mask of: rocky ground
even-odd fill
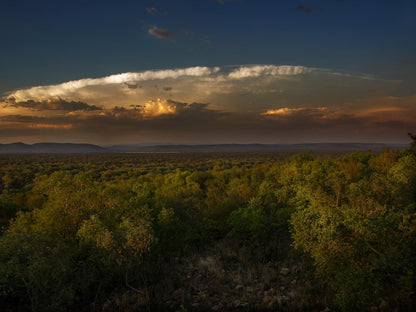
[[[174,263],[164,275],[165,277],[154,291],[158,295],[152,301],[152,309],[149,308],[149,296],[145,289],[127,294],[108,302],[103,310],[134,311],[148,310],[171,311],[297,311],[303,310],[312,311],[319,311],[328,310],[323,303],[321,294],[323,289],[316,287],[311,273],[309,261],[301,257],[291,257],[286,254],[280,257],[281,261],[270,261],[264,262],[253,256],[253,251],[248,247],[243,248],[234,246],[229,242],[223,241],[202,253],[180,258],[174,258]]]
[[[240,246],[231,241],[223,240],[202,252],[182,257],[174,257],[171,264],[162,275],[164,277],[155,288],[132,290],[109,300],[104,304],[103,312],[116,311],[130,312],[137,311],[169,311],[178,312],[195,311],[199,312],[254,311],[304,311],[329,312],[327,290],[315,279],[312,263],[306,256],[289,252],[290,241],[279,242],[276,247],[278,254],[273,257],[273,262],[255,256],[269,253],[258,246]],[[375,312],[392,311],[401,311],[391,307],[381,297],[379,306],[368,307],[367,311]],[[412,307],[404,311],[415,311]]]

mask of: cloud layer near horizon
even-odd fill
[[[416,128],[416,96],[399,97],[394,94],[399,81],[388,81],[367,76],[339,73],[329,70],[300,66],[246,65],[229,67],[196,67],[124,73],[98,78],[81,79],[54,85],[32,87],[11,92],[0,101],[0,138],[3,142],[22,141],[28,142],[53,141],[91,142],[100,144],[152,142],[169,143],[250,142],[271,143],[325,141],[379,141],[390,142],[407,140],[406,133]]]

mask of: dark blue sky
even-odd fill
[[[2,2],[0,32],[3,44],[0,50],[0,92],[36,85],[51,84],[79,78],[94,77],[123,72],[153,69],[185,67],[200,65],[209,66],[243,64],[282,64],[311,66],[355,73],[359,72],[378,75],[386,78],[409,79],[414,75],[416,68],[416,2],[412,0],[382,1],[312,0],[285,0],[279,1],[251,0],[219,1],[214,0],[164,1],[119,1],[97,0],[45,1],[7,0]],[[170,30],[169,41],[150,35],[148,30],[153,28]]]
[[[191,0],[187,1],[157,0],[128,1],[124,0],[3,0],[1,6],[0,33],[2,44],[0,48],[0,142],[80,142],[104,144],[159,142],[164,143],[249,143],[340,142],[407,142],[407,132],[416,132],[416,0],[410,0]]]

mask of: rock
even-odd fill
[[[239,284],[234,288],[237,290],[244,288],[244,286],[240,284]]]
[[[111,309],[110,310],[111,306],[111,301],[108,300],[103,304],[102,309],[104,311],[110,311]]]
[[[285,267],[280,270],[280,274],[285,275],[289,274],[290,272],[289,268]]]
[[[181,299],[184,294],[184,290],[180,288],[176,290],[172,293],[172,297],[176,300],[177,300]]]
[[[382,311],[387,311],[389,307],[388,302],[383,299],[382,298],[380,305],[379,304],[379,309]]]

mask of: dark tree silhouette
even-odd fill
[[[409,137],[413,140],[412,141],[410,144],[410,148],[414,151],[416,151],[416,135],[411,134],[413,133],[408,133]]]

